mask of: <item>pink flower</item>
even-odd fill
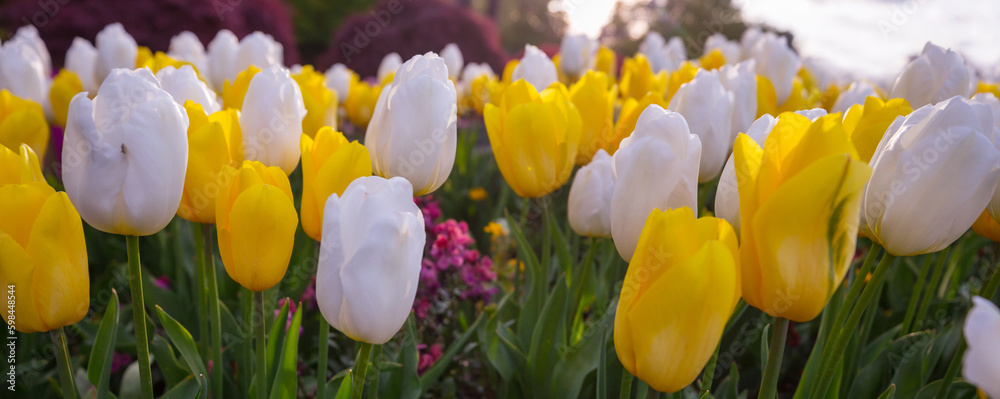
[[[155,285],[162,289],[166,290],[170,290],[171,286],[171,282],[169,276],[166,275],[162,275],[153,281]]]

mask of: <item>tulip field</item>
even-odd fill
[[[115,22],[91,37],[75,37],[60,68],[35,25],[23,25],[0,43],[0,282],[7,294],[3,398],[271,398],[764,398],[1000,398],[1000,91],[997,80],[971,66],[960,52],[928,42],[889,83],[859,78],[832,78],[805,64],[786,36],[753,25],[738,36],[711,35],[693,53],[680,36],[646,33],[635,52],[621,53],[584,34],[565,34],[558,46],[527,46],[501,68],[464,59],[473,49],[455,43],[407,57],[388,53],[372,77],[337,62],[328,68],[286,63],[283,44],[263,31],[241,36],[224,29],[207,39],[188,31],[173,35],[165,52],[139,40]]]

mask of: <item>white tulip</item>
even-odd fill
[[[378,68],[376,77],[379,83],[397,71],[402,64],[402,57],[397,53],[393,52],[393,53],[388,54],[382,59]]]
[[[525,46],[523,56],[512,72],[511,82],[515,82],[521,79],[525,80],[535,88],[539,92],[545,89],[550,85],[558,81],[558,74],[554,64],[548,56],[541,49],[529,44]]]
[[[1000,398],[1000,368],[1000,338],[1000,309],[989,300],[975,295],[972,299],[973,305],[964,323],[963,331],[968,348],[964,355],[962,368],[963,378],[980,389],[992,398]]]
[[[974,96],[973,100],[989,107],[992,115],[994,126],[994,140],[1000,140],[1000,101],[991,93],[979,93]],[[987,210],[994,219],[1000,218],[1000,185],[998,185],[988,206]]]
[[[612,174],[612,158],[605,150],[599,149],[590,162],[577,171],[570,189],[568,201],[568,217],[571,228],[579,235],[597,237],[610,237],[612,232],[611,223],[611,202],[615,183]]]
[[[798,56],[790,47],[786,37],[767,32],[761,35],[752,48],[752,55],[756,62],[756,71],[758,75],[765,76],[772,84],[774,88],[778,105],[783,104],[788,98],[791,92],[794,80],[801,67],[801,61]]]
[[[100,84],[108,75],[112,69],[118,68],[133,69],[136,65],[138,50],[138,45],[132,36],[127,33],[121,23],[114,23],[106,26],[96,35],[95,42],[95,46],[98,52],[98,56],[94,71],[95,75],[95,80]]]
[[[385,177],[405,177],[413,186],[415,196],[433,192],[446,181],[452,169],[457,147],[457,95],[455,86],[448,78],[448,71],[443,59],[432,53],[414,56],[400,67],[390,84],[380,94],[367,130],[364,142],[370,153],[375,174]]]
[[[683,116],[654,104],[646,108],[638,118],[635,130],[623,140],[613,157],[612,174],[615,180],[611,203],[611,216],[612,236],[619,254],[627,261],[631,260],[641,232],[646,220],[654,208],[664,210],[688,206],[697,213],[697,197],[698,175],[702,146],[698,136],[691,133]]]
[[[240,112],[239,121],[243,133],[244,159],[258,161],[267,166],[277,166],[290,175],[297,166],[300,156],[300,142],[302,131],[301,123],[306,113],[303,97],[299,87],[291,77],[288,70],[278,65],[274,65],[254,75],[251,80]]]
[[[168,49],[168,55],[178,60],[191,63],[196,68],[198,72],[205,76],[210,76],[210,71],[208,65],[208,60],[205,48],[197,35],[189,31],[184,31],[171,38]]]
[[[815,121],[821,117],[825,116],[829,113],[825,109],[821,108],[813,108],[811,109],[806,109],[794,111],[795,114],[801,115],[807,118],[811,121]]]
[[[717,188],[714,206],[715,216],[724,219],[729,222],[738,234],[740,230],[740,218],[738,185],[734,162],[734,155],[730,154],[721,174]],[[747,129],[745,133],[763,148],[766,139],[779,120],[769,114],[764,114]]]
[[[900,117],[887,129],[870,162],[873,172],[862,199],[862,230],[886,248],[889,253],[899,256],[908,256],[935,252],[945,248],[964,234],[987,206],[1000,178],[1000,152],[995,145],[995,134],[992,113],[987,105],[957,96],[933,105],[921,107],[904,118]]]
[[[863,81],[858,81],[850,84],[848,88],[838,96],[832,108],[832,112],[845,112],[852,106],[858,104],[863,104],[868,97],[872,96],[879,97],[875,89],[870,83]]]
[[[13,40],[21,38],[27,41],[35,51],[39,57],[43,65],[44,71],[44,76],[48,77],[52,76],[52,63],[50,54],[44,42],[41,38],[37,29],[34,25],[29,24],[19,27],[12,39]]]
[[[583,34],[568,34],[563,37],[560,46],[560,67],[563,73],[575,80],[581,76],[589,69],[593,69],[595,61],[595,56],[598,49],[598,44],[592,39]]]
[[[742,59],[742,49],[740,43],[738,42],[728,40],[722,33],[715,33],[707,38],[705,42],[703,56],[709,54],[715,50],[719,50],[725,59],[727,64],[734,64],[738,62]]]
[[[342,103],[349,97],[351,79],[352,79],[353,72],[342,63],[335,64],[326,71],[324,76],[326,85],[328,88],[336,92],[338,102]]]
[[[757,95],[757,87],[754,60],[747,60],[734,65],[726,65],[719,69],[719,77],[722,84],[733,96],[733,106],[731,130],[734,140],[738,133],[743,132],[753,123],[756,117],[758,104]]]
[[[276,41],[271,35],[256,31],[240,40],[235,62],[234,67],[235,74],[247,69],[252,65],[262,70],[267,69],[274,65],[283,66],[283,48],[282,44]]]
[[[72,99],[69,107],[62,158],[62,171],[66,192],[84,220],[97,229],[109,233],[140,236],[155,234],[170,222],[177,210],[182,196],[188,157],[187,127],[189,122],[185,111],[160,86],[153,74],[147,68],[137,70],[115,69],[107,76],[93,100],[89,99],[86,92],[79,93]]]
[[[666,64],[664,69],[670,71],[674,71],[680,68],[680,67],[688,58],[685,46],[682,39],[678,36],[675,36],[668,40],[663,49],[665,56]]]
[[[400,178],[385,179],[377,176],[360,177],[350,183],[342,196],[331,195],[325,204],[321,246],[316,279],[316,298],[323,317],[335,328],[354,340],[375,344],[382,344],[390,340],[403,325],[411,310],[418,285],[424,247],[426,240],[423,215],[412,199],[412,188],[407,180]]]
[[[98,57],[98,53],[95,47],[87,40],[76,36],[67,52],[65,58],[64,68],[74,73],[80,80],[84,90],[90,92],[96,92],[98,88],[98,84],[95,75],[95,69]]]
[[[459,93],[459,98],[463,98],[471,94],[471,84],[477,79],[482,76],[487,76],[491,78],[497,76],[488,63],[468,63],[463,70],[461,79],[458,86]]]
[[[229,29],[224,29],[219,31],[207,47],[207,54],[208,76],[209,82],[216,91],[221,92],[225,81],[229,80],[232,81],[240,71],[235,70],[236,65],[235,62],[240,47],[238,39]]]
[[[742,59],[745,60],[753,58],[753,50],[756,44],[760,39],[763,34],[762,30],[756,26],[750,26],[743,33],[740,40],[740,44],[742,52]]]
[[[453,43],[448,43],[441,52],[440,55],[443,58],[448,69],[448,75],[452,80],[456,80],[461,76],[461,72],[465,62],[461,51],[457,44]]]
[[[201,105],[206,113],[210,114],[220,110],[221,106],[217,99],[217,94],[208,87],[206,83],[199,79],[197,74],[191,65],[184,65],[179,69],[172,66],[167,66],[159,70],[155,76],[159,81],[162,88],[174,98],[175,102],[182,106],[188,100],[192,101]]]
[[[667,69],[669,62],[666,57],[666,53],[664,49],[666,42],[662,35],[654,31],[650,31],[639,45],[638,52],[647,58],[654,73]]]
[[[702,146],[699,182],[708,182],[718,176],[731,152],[735,137],[732,130],[733,95],[725,89],[715,71],[699,70],[692,81],[681,85],[671,100],[668,109],[682,115],[690,128],[690,132],[699,136]]]
[[[962,56],[953,50],[943,48],[928,42],[923,49],[920,56],[908,63],[893,85],[890,94],[890,98],[904,98],[914,107],[920,107],[930,104],[934,104],[954,96],[960,96],[967,97],[971,95],[972,80]]]
[[[49,86],[49,76],[45,74],[43,61],[30,41],[24,37],[16,37],[0,46],[0,89],[6,89],[16,96],[30,100],[46,107],[46,113],[48,113],[49,100],[48,96]]]

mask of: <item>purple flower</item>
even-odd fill
[[[111,373],[113,374],[118,372],[122,370],[132,363],[132,358],[129,354],[122,353],[115,351],[112,358]]]
[[[166,290],[170,290],[171,286],[171,281],[168,275],[162,275],[153,281],[155,285],[162,289]]]

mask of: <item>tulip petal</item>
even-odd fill
[[[277,284],[285,274],[291,256],[298,219],[293,204],[283,190],[270,185],[259,184],[249,188],[240,195],[233,204],[230,216],[232,263],[233,267],[226,266],[232,278],[251,291],[263,291]]]
[[[35,301],[40,318],[49,329],[75,324],[85,316],[89,307],[89,284],[88,261],[81,219],[65,193],[60,192],[49,196],[46,200],[33,224],[31,237],[27,250],[36,265],[34,269],[34,289]]]

